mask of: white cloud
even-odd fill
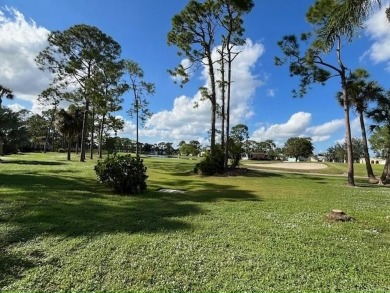
[[[311,120],[311,113],[299,112],[292,115],[289,120],[285,123],[279,124],[275,124],[267,127],[263,126],[254,132],[251,139],[258,141],[263,141],[268,139],[279,140],[284,140],[293,137],[300,136],[304,136],[305,133],[310,124]]]
[[[10,104],[6,106],[14,112],[17,112],[25,109],[25,107],[17,103],[12,103],[14,104]]]
[[[306,130],[306,134],[307,133],[309,137],[311,137],[313,142],[321,142],[329,140],[332,134],[339,130],[343,128],[344,124],[344,119],[336,119],[329,122],[327,122],[321,125],[310,127]]]
[[[366,33],[374,42],[370,48],[362,56],[368,56],[372,61],[376,63],[383,62],[390,62],[390,25],[386,17],[385,9],[389,6],[388,2],[385,3],[382,3],[382,8],[375,13],[367,20],[366,25]]]
[[[135,139],[136,133],[136,125],[132,121],[128,120],[121,116],[116,116],[116,118],[124,120],[124,127],[123,131],[119,132],[121,133],[121,136],[128,137],[134,137]]]
[[[275,97],[275,90],[273,89],[267,89],[266,95],[270,97]]]
[[[37,103],[36,99],[38,94],[48,86],[50,78],[49,74],[38,70],[34,60],[36,56],[47,44],[47,38],[49,31],[42,27],[37,26],[35,22],[26,20],[22,13],[13,8],[3,7],[0,11],[0,79],[2,84],[12,90],[17,98],[35,103]]]
[[[283,144],[289,137],[310,137],[313,143],[322,142],[329,140],[333,134],[338,132],[344,125],[344,119],[336,119],[319,125],[311,126],[311,120],[312,116],[310,113],[302,112],[297,112],[292,115],[286,123],[276,124],[266,126],[262,126],[254,132],[251,138],[252,140],[261,141],[268,139],[275,140],[279,144]],[[354,119],[353,123],[355,123]]]
[[[172,109],[159,112],[153,115],[146,124],[146,129],[141,132],[146,136],[154,136],[161,139],[170,140],[191,140],[195,139],[201,141],[205,140],[207,132],[210,128],[210,101],[201,101],[201,95],[198,91],[193,97],[181,96],[176,98]],[[263,44],[255,43],[248,39],[246,44],[238,48],[241,52],[233,62],[232,79],[234,82],[232,83],[231,118],[231,125],[242,123],[246,119],[253,115],[251,104],[256,88],[263,84],[259,77],[252,74],[253,68],[257,61],[264,52]],[[206,86],[210,84],[206,68],[201,72]],[[215,49],[213,55],[217,59],[217,50]],[[199,106],[194,109],[195,103]]]
[[[263,85],[268,76],[260,77],[252,74],[253,70],[259,58],[264,54],[265,50],[264,46],[259,43],[254,43],[249,39],[247,39],[245,45],[235,48],[236,51],[241,53],[233,60],[232,78],[233,82],[231,92],[232,99],[231,102],[231,115],[230,120],[232,125],[242,123],[247,119],[253,116],[254,113],[252,109],[252,99],[257,88]],[[216,75],[217,79],[221,79],[218,65],[216,65]],[[216,48],[213,52],[213,58],[216,59],[219,57]],[[202,76],[206,77],[208,75],[205,69]],[[211,84],[207,77],[207,85]]]
[[[151,136],[155,136],[161,139],[175,139],[179,140],[194,139],[195,137],[204,136],[205,130],[210,129],[210,112],[208,103],[199,103],[198,107],[194,109],[194,103],[199,102],[200,94],[198,93],[193,99],[185,96],[181,96],[175,99],[172,110],[164,110],[153,115],[146,124],[146,128],[143,132],[144,135]]]
[[[351,133],[351,137],[354,138],[361,138],[361,133],[360,122],[358,116],[350,121]],[[334,139],[333,144],[331,145],[337,144],[335,143],[344,144],[345,142],[345,129],[346,128],[342,127],[343,131],[343,136],[338,138],[339,139]],[[344,120],[339,119],[342,121],[344,127]]]
[[[350,124],[351,126],[351,133],[352,137],[361,137],[361,130],[360,121],[358,117],[354,118],[356,119],[351,120]]]

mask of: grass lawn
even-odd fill
[[[324,164],[328,167],[325,169],[320,169],[304,170],[305,173],[312,173],[328,175],[345,175],[346,177],[348,167],[346,163],[340,163],[322,162],[319,164]],[[275,167],[269,167],[276,161],[257,161],[251,160],[247,161],[243,160],[240,164],[244,167],[249,164],[251,165],[251,169],[262,169],[262,165],[268,165],[267,169],[269,169],[285,171],[286,169]],[[356,177],[367,177],[367,173],[366,169],[365,164],[356,163],[354,166],[354,172]],[[374,173],[378,178],[382,173],[384,165],[374,164],[372,166]],[[286,171],[292,172],[302,173],[303,171],[299,169],[294,170],[290,168]],[[317,164],[316,162],[311,164]],[[288,165],[288,163],[285,164]]]
[[[202,177],[191,174],[196,160],[145,158],[148,169],[148,191],[141,195],[125,197],[117,195],[97,183],[93,168],[97,161],[78,163],[75,155],[72,162],[67,162],[64,154],[26,154],[1,157],[0,168],[0,291],[122,291],[209,291],[294,291],[323,292],[390,291],[390,191],[389,187],[369,186],[364,179],[356,178],[357,188],[346,187],[346,177],[321,175],[255,171],[232,177]],[[354,218],[353,222],[335,223],[326,220],[325,214],[335,208],[342,209]],[[156,192],[161,188],[186,189],[185,194],[171,194]]]

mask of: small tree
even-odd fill
[[[239,124],[232,127],[230,134],[230,145],[229,143],[230,156],[232,159],[232,163],[230,167],[233,169],[237,167],[241,158],[242,153],[245,152],[244,146],[248,144],[249,135],[248,128],[245,124]]]
[[[390,139],[390,91],[387,91],[386,94],[376,99],[377,105],[373,110],[368,111],[367,116],[373,120],[376,124],[371,126],[371,130],[377,129],[383,127],[388,132],[386,136]],[[386,148],[387,152],[385,165],[380,179],[379,184],[382,184],[390,180],[390,140],[386,140]]]
[[[49,88],[41,92],[41,93],[38,97],[39,102],[46,107],[50,104],[50,108],[42,112],[42,114],[48,122],[45,139],[44,152],[46,153],[49,142],[49,137],[52,133],[52,145],[54,145],[54,126],[59,104],[63,98],[59,91],[54,88]]]
[[[388,150],[389,144],[386,142],[390,141],[390,132],[388,131],[386,126],[379,126],[374,128],[369,139],[370,144],[373,151],[376,152],[377,156],[382,158],[386,158],[389,148]]]
[[[44,117],[38,114],[34,114],[27,119],[27,123],[26,124],[29,134],[35,150],[40,150],[40,145],[41,147],[42,143],[46,143],[46,142],[45,138],[47,134],[48,122]],[[46,147],[43,148],[46,149]]]
[[[142,126],[146,123],[146,119],[152,115],[148,107],[149,103],[145,96],[149,95],[153,95],[155,92],[155,84],[143,81],[144,73],[140,66],[135,62],[128,60],[124,61],[124,67],[129,76],[130,81],[128,85],[129,90],[133,93],[133,100],[130,108],[128,112],[131,117],[135,116],[136,120],[136,156],[139,156],[139,128],[140,120]]]
[[[26,117],[28,112],[27,110],[23,110],[15,112],[10,109],[6,107],[2,108],[0,106],[0,155],[3,155],[5,153],[11,153],[15,152],[22,147],[29,143],[28,139],[28,135],[26,126]]]
[[[67,160],[71,160],[71,145],[74,140],[80,132],[82,128],[82,118],[81,109],[75,108],[74,111],[66,111],[62,109],[57,113],[58,117],[56,121],[57,127],[59,131],[66,139],[68,143],[67,150]]]
[[[197,156],[200,152],[200,144],[198,141],[194,140],[193,140],[188,143],[188,145],[185,141],[181,141],[179,144],[179,150],[181,154],[188,155]]]
[[[285,156],[292,157],[294,157],[297,162],[301,156],[306,158],[312,155],[313,153],[314,148],[310,138],[293,137],[288,139],[284,146],[283,152]]]

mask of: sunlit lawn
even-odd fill
[[[319,169],[305,170],[303,171],[299,169],[293,170],[295,169],[288,169],[287,171],[291,172],[308,173],[314,173],[328,175],[346,175],[347,169],[348,167],[346,163],[340,163],[323,162],[319,163],[327,165],[327,169]],[[276,161],[258,161],[250,160],[248,161],[242,161],[241,165],[246,168],[249,163],[252,169],[262,169],[262,164],[272,165]],[[367,177],[367,173],[366,169],[365,164],[355,163],[354,166],[354,170],[355,176],[360,177]],[[384,166],[379,164],[373,164],[372,167],[374,172],[379,178],[382,173]],[[268,166],[266,170],[268,169],[279,170],[285,170],[287,169],[272,167]],[[316,162],[311,164],[317,164]],[[285,164],[288,165],[288,163]]]
[[[141,195],[125,197],[117,195],[97,183],[93,168],[96,161],[78,163],[75,155],[72,162],[66,162],[64,154],[27,154],[2,157],[0,164],[0,291],[178,291],[279,291],[343,291],[390,291],[390,191],[388,187],[369,186],[364,178],[357,178],[358,188],[347,187],[345,176],[334,176],[254,171],[239,176],[221,177],[202,177],[191,174],[196,160],[172,159],[144,159],[148,169],[148,192]],[[342,209],[354,218],[353,222],[335,223],[327,221],[325,214],[335,208]],[[174,188],[187,191],[183,194],[168,194],[156,192],[161,188]],[[343,165],[337,165],[343,174]]]

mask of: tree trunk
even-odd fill
[[[345,137],[347,149],[347,159],[348,169],[347,171],[348,181],[347,181],[349,186],[355,186],[354,177],[354,168],[352,142],[351,131],[350,122],[349,103],[345,85],[343,87],[344,106],[345,128]]]
[[[390,165],[390,159],[389,154],[386,159],[386,161],[383,169],[382,174],[378,183],[379,185],[383,185],[389,180],[390,172],[389,173]]]
[[[349,98],[347,92],[347,87],[346,68],[342,62],[341,55],[341,39],[338,35],[338,43],[336,51],[337,53],[337,58],[340,68],[340,74],[342,90],[343,98],[343,103],[345,126],[345,138],[347,149],[347,154],[348,166],[347,175],[348,177],[347,182],[349,186],[355,186],[354,177],[354,168],[352,142],[350,122],[349,104]]]
[[[211,107],[211,131],[210,148],[210,152],[211,156],[215,153],[215,149],[216,129],[216,114],[217,110],[216,91],[215,78],[213,62],[211,55],[212,51],[209,47],[207,53],[208,66],[208,70],[210,78],[211,93],[210,97]]]
[[[95,108],[93,105],[92,110],[92,120],[91,135],[90,152],[90,157],[91,161],[93,159],[94,143],[94,135],[95,127],[94,123],[95,117]]]
[[[136,98],[136,157],[139,157],[139,107],[138,109],[139,105],[138,96]]]
[[[72,141],[70,137],[69,137],[68,141],[67,156],[67,160],[70,161],[71,159],[71,143]]]
[[[83,117],[82,133],[81,140],[80,160],[80,162],[85,162],[86,154],[86,147],[85,143],[86,139],[88,124],[88,116],[89,104],[90,104],[89,100],[86,100],[85,107],[85,109]]]
[[[99,131],[99,158],[102,159],[102,151],[103,137],[104,127],[105,115],[103,115]]]
[[[383,185],[384,184],[390,179],[390,145],[390,141],[389,144],[387,152],[386,159],[382,174],[380,178],[379,184]],[[390,134],[390,127],[388,126],[387,125],[388,130],[388,134]]]
[[[48,126],[46,133],[44,147],[44,153],[48,152],[47,151],[47,146],[49,139],[50,129]]]
[[[376,182],[376,178],[373,172],[373,171],[370,160],[368,147],[367,138],[365,127],[364,117],[362,112],[359,112],[359,117],[362,135],[363,146],[365,163],[366,167],[367,175],[370,183],[371,182]]]
[[[223,151],[225,147],[225,98],[226,94],[225,93],[225,67],[224,50],[225,46],[223,45],[220,53],[221,63],[221,70],[220,68],[221,76],[221,86],[220,84],[221,92],[221,147]],[[224,166],[226,172],[226,167],[224,164]]]
[[[52,150],[53,152],[57,150],[56,145],[58,137],[56,137],[55,131],[52,131],[52,139],[51,137],[52,145]]]
[[[228,68],[227,87],[226,108],[226,134],[225,155],[225,160],[224,165],[227,169],[228,161],[229,148],[230,130],[230,112],[231,92],[231,85],[232,63],[233,61],[232,54],[230,46],[230,39],[228,39],[227,48],[228,51],[227,56],[228,57],[227,64]]]
[[[4,148],[3,150],[4,143],[2,139],[0,137],[0,156],[4,155]]]

